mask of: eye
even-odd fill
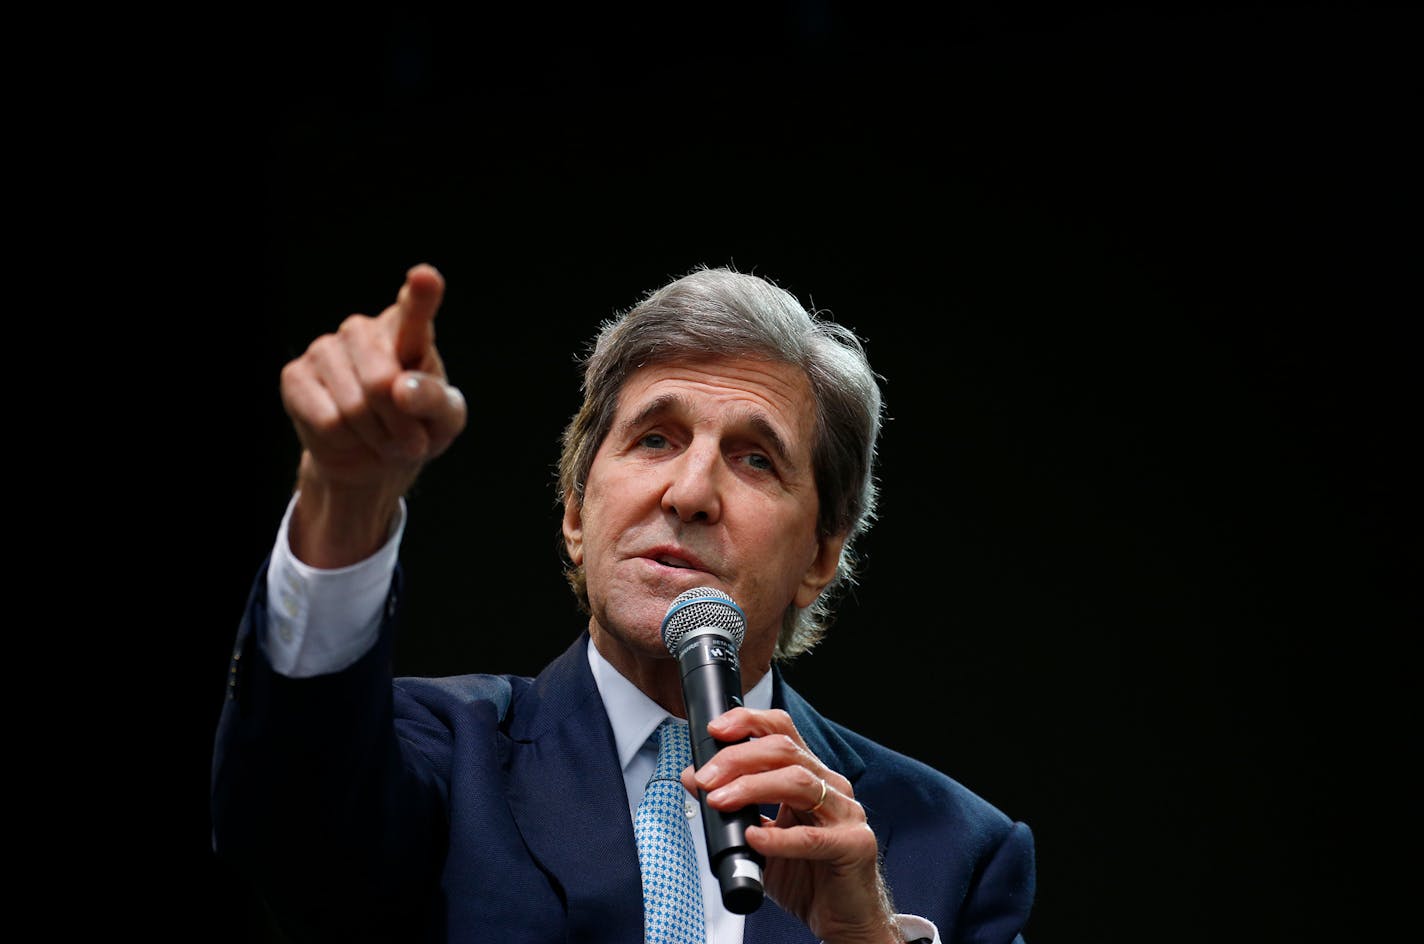
[[[641,437],[637,442],[640,446],[652,449],[665,449],[669,444],[665,436],[657,433],[650,433]]]
[[[748,465],[757,470],[770,472],[775,471],[775,467],[773,463],[767,456],[756,453],[751,453],[744,457]]]

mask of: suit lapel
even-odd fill
[[[531,853],[563,891],[569,919],[569,940],[642,940],[643,929],[641,878],[624,785],[611,728],[587,661],[585,634],[541,673],[524,697],[532,701],[532,710],[515,710],[511,727],[509,805]]]
[[[638,941],[643,935],[642,889],[637,853],[612,731],[587,662],[586,633],[542,672],[522,699],[531,702],[512,711],[508,805],[532,854],[560,888],[567,904],[570,941]],[[773,705],[788,711],[811,752],[854,784],[865,770],[864,760],[819,713],[786,684],[774,668]],[[810,930],[769,899],[745,921],[744,944],[815,944]],[[882,850],[889,835],[880,835]],[[762,811],[774,817],[774,807]]]
[[[830,723],[784,681],[779,671],[774,669],[773,706],[787,710],[810,751],[829,767],[845,776],[854,785],[865,770],[865,763],[857,751],[832,727]]]

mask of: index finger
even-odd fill
[[[421,367],[434,342],[433,322],[442,301],[445,288],[444,278],[434,266],[422,263],[411,268],[394,304],[385,314],[393,324],[395,353],[403,368],[413,369]]]

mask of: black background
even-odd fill
[[[1415,879],[1417,711],[1404,636],[1417,630],[1417,170],[1408,151],[1417,119],[1418,16],[1385,7],[1318,4],[1053,7],[967,2],[927,9],[805,1],[649,11],[349,12],[337,15],[237,12],[182,22],[155,77],[182,145],[165,159],[186,296],[179,340],[204,405],[201,423],[174,422],[173,532],[201,526],[170,563],[176,680],[163,687],[166,727],[158,816],[177,831],[158,894],[132,898],[147,930],[181,939],[272,940],[252,896],[208,847],[207,776],[232,634],[289,492],[297,451],[276,392],[280,366],[351,312],[379,312],[416,261],[439,265],[450,286],[437,326],[447,367],[473,406],[470,428],[413,490],[404,556],[411,592],[396,665],[401,673],[535,672],[582,627],[559,572],[553,471],[559,430],[578,405],[574,357],[602,320],[697,264],[728,265],[763,275],[858,331],[885,383],[881,519],[863,541],[864,576],[825,643],[786,674],[826,714],[941,768],[1036,830],[1040,882],[1030,941],[1354,940],[1404,924]]]

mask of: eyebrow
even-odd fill
[[[764,440],[780,462],[792,472],[798,468],[783,437],[779,434],[765,413],[753,408],[733,414],[734,420],[745,424]],[[652,400],[635,415],[618,426],[619,439],[625,438],[652,419],[665,414],[692,413],[691,403],[685,398],[676,394],[663,394]]]

